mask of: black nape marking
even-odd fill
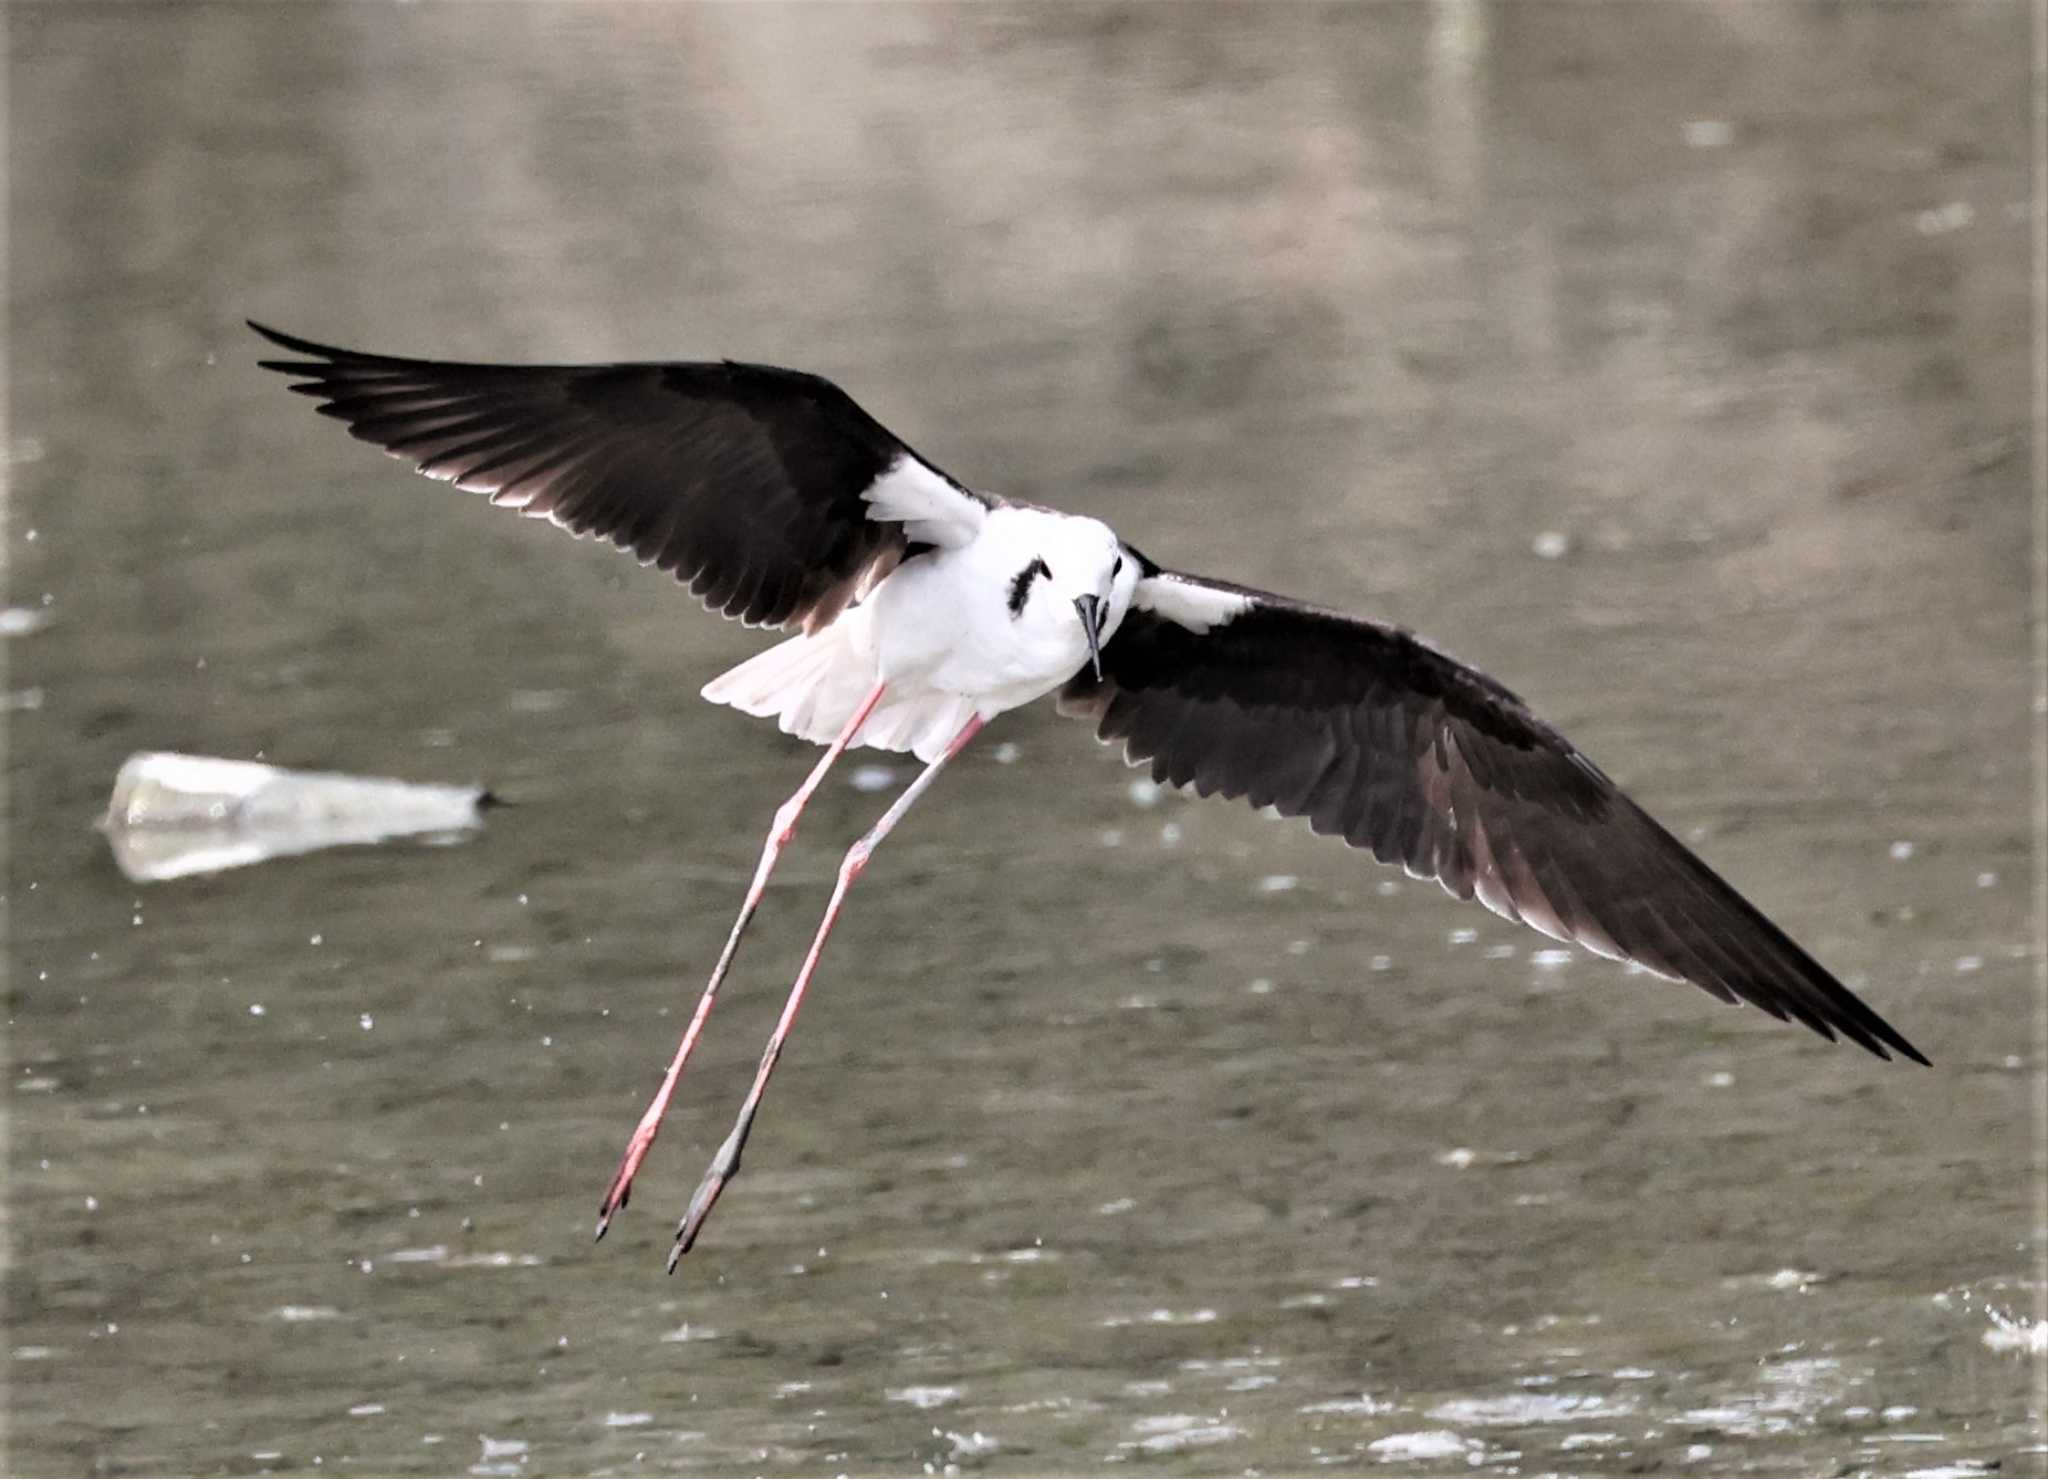
[[[1041,575],[1050,578],[1051,571],[1042,558],[1035,558],[1020,571],[1010,585],[1008,596],[1008,609],[1013,619],[1021,616],[1033,579]]]

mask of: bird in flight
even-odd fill
[[[672,1273],[737,1169],[760,1103],[849,890],[878,844],[989,719],[1049,693],[1159,782],[1272,808],[1548,935],[1887,1056],[1929,1061],[1503,685],[1401,628],[1156,564],[1101,522],[974,491],[925,460],[824,377],[731,360],[543,366],[445,362],[367,354],[322,345],[250,323],[294,358],[263,361],[352,432],[424,473],[580,535],[604,539],[678,578],[712,611],[790,635],[707,684],[702,693],[826,747],[822,759],[777,812],[740,911],[672,1060],[601,1201],[597,1236],[623,1206],[778,859],[834,760],[857,745],[914,753],[926,767],[843,858],[829,903],[733,1126],[692,1196],[667,1262]]]

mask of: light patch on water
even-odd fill
[[[1998,1308],[1987,1306],[1985,1312],[1992,1325],[1983,1332],[1982,1341],[1991,1350],[2002,1352],[2020,1352],[2036,1356],[2048,1354],[2048,1324],[2009,1315]]]
[[[1182,1313],[1160,1308],[1151,1311],[1142,1316],[1110,1316],[1100,1322],[1101,1328],[1119,1328],[1141,1323],[1165,1325],[1181,1325],[1210,1323],[1217,1319],[1217,1313],[1214,1309],[1204,1308]]]
[[[271,1311],[272,1317],[287,1322],[306,1322],[341,1318],[340,1310],[330,1306],[305,1306],[288,1304]]]
[[[1828,1281],[1831,1276],[1818,1271],[1784,1267],[1770,1273],[1733,1276],[1722,1281],[1726,1288],[1759,1287],[1785,1292],[1801,1292],[1814,1285]]]
[[[1996,1465],[1974,1460],[1963,1460],[1955,1463],[1911,1469],[1905,1472],[1901,1479],[1964,1479],[1996,1472]]]
[[[347,1415],[356,1417],[380,1415],[386,1411],[385,1404],[374,1402],[367,1402],[354,1405],[347,1409]]]
[[[1169,1453],[1231,1441],[1244,1436],[1244,1430],[1233,1424],[1209,1417],[1189,1414],[1164,1414],[1137,1419],[1131,1429],[1141,1436],[1124,1442],[1120,1447],[1156,1454]]]
[[[959,1388],[948,1386],[930,1386],[914,1385],[905,1387],[884,1389],[885,1400],[913,1406],[921,1410],[928,1410],[950,1404],[959,1400],[962,1394]]]
[[[869,764],[858,766],[851,772],[849,780],[855,790],[865,793],[877,793],[888,789],[896,783],[897,771],[890,766]]]
[[[1126,1397],[1151,1397],[1169,1395],[1173,1389],[1170,1382],[1158,1379],[1139,1379],[1124,1383],[1121,1390]]]
[[[1269,894],[1289,892],[1297,888],[1300,880],[1296,875],[1272,874],[1259,879],[1257,886],[1259,892]]]
[[[624,1428],[645,1425],[653,1421],[653,1414],[644,1412],[614,1412],[608,1412],[603,1421],[606,1428]]]
[[[1454,1169],[1465,1170],[1475,1166],[1496,1167],[1526,1164],[1532,1158],[1528,1153],[1519,1151],[1492,1151],[1478,1150],[1468,1147],[1457,1147],[1438,1154],[1435,1158],[1436,1163]]]
[[[1369,1443],[1366,1448],[1382,1462],[1405,1462],[1462,1457],[1474,1460],[1483,1452],[1483,1444],[1447,1430],[1428,1430],[1390,1435]]]
[[[1622,1441],[1622,1435],[1612,1432],[1583,1432],[1567,1435],[1560,1446],[1565,1452],[1588,1448],[1603,1447]]]
[[[1957,200],[1932,208],[1919,211],[1914,217],[1915,228],[1922,236],[1936,236],[1964,229],[1975,223],[1974,207],[1967,201]]]
[[[946,1431],[943,1436],[951,1446],[953,1458],[982,1458],[994,1453],[1000,1449],[1001,1443],[996,1438],[978,1431],[968,1434]]]
[[[23,1345],[15,1347],[11,1353],[13,1359],[26,1361],[51,1359],[56,1353],[53,1347],[37,1345]]]
[[[529,1453],[529,1444],[521,1440],[500,1440],[479,1434],[481,1449],[480,1461],[468,1469],[469,1474],[483,1476],[519,1474]]]
[[[491,1252],[485,1253],[457,1255],[446,1260],[446,1266],[452,1268],[488,1268],[533,1267],[542,1265],[544,1261],[541,1256],[529,1253]]]
[[[1132,804],[1142,809],[1149,809],[1157,806],[1164,797],[1164,788],[1157,783],[1148,779],[1139,779],[1131,782],[1127,788],[1127,796]]]
[[[1749,1436],[1786,1434],[1810,1424],[1824,1407],[1839,1401],[1856,1379],[1848,1377],[1834,1358],[1806,1358],[1780,1362],[1763,1368],[1759,1373],[1768,1390],[1760,1393],[1738,1395],[1719,1405],[1688,1410],[1681,1416],[1690,1423],[1735,1435]],[[1888,1408],[1883,1416],[1889,1422],[1911,1414],[1911,1408]]]
[[[1594,1417],[1609,1418],[1634,1412],[1637,1404],[1631,1399],[1606,1397],[1598,1394],[1528,1393],[1501,1397],[1453,1399],[1428,1410],[1427,1416],[1440,1422],[1474,1424],[1484,1426],[1545,1424],[1575,1421]]]
[[[447,1259],[449,1251],[445,1245],[435,1245],[428,1247],[397,1250],[384,1255],[385,1261],[393,1263],[438,1263]]]
[[[514,713],[539,714],[556,712],[566,708],[574,696],[565,690],[523,689],[513,689],[507,696],[507,707]]]
[[[1555,970],[1570,964],[1574,958],[1572,951],[1561,948],[1543,948],[1533,952],[1530,957],[1531,963],[1543,970]]]

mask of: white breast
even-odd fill
[[[1046,619],[1043,604],[1033,619],[1019,619],[1008,608],[1009,591],[1017,573],[1047,542],[1047,521],[1067,518],[1047,511],[1008,507],[992,510],[977,538],[960,548],[936,550],[897,569],[872,596],[868,636],[881,679],[968,697],[986,717],[1018,706],[1060,687],[1087,661],[1087,647],[1078,619]],[[1106,630],[1123,614],[1116,609]]]

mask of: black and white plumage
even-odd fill
[[[1161,781],[1270,807],[1546,933],[1887,1055],[1927,1059],[1499,683],[1398,628],[1157,566],[1099,522],[975,493],[922,459],[828,380],[800,372],[731,362],[517,367],[401,359],[334,349],[252,325],[298,359],[266,362],[353,432],[429,474],[584,535],[605,539],[676,575],[714,611],[795,634],[707,685],[704,693],[833,747],[772,834],[760,876],[651,1116],[658,1117],[773,861],[824,766],[851,744],[911,750],[932,765],[913,793],[990,717],[1050,692]],[[756,1093],[678,1236],[682,1251],[737,1163]],[[645,1121],[604,1211],[617,1210],[653,1129]],[[808,964],[756,1085],[763,1084],[810,972]],[[859,853],[893,824],[894,809]]]

